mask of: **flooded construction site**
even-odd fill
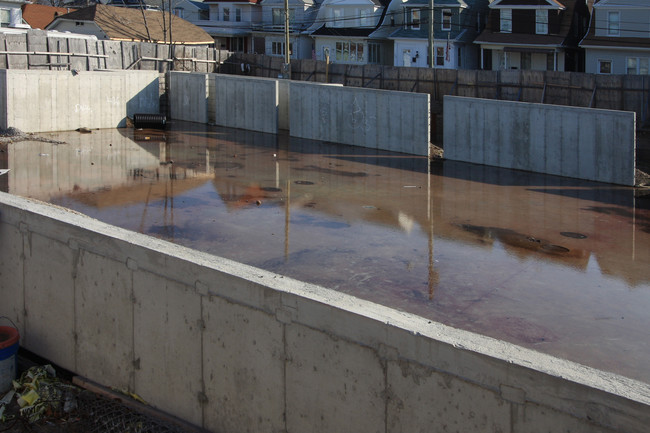
[[[17,141],[2,146],[0,169],[10,169],[0,177],[1,190],[56,204],[114,225],[332,289],[462,329],[503,340],[650,384],[650,265],[650,194],[626,187],[448,161],[433,161],[426,158],[312,141],[285,136],[175,122],[166,131],[117,129],[39,134],[48,141]]]

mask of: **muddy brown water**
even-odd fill
[[[66,144],[22,141],[8,145],[0,157],[0,166],[11,170],[0,178],[0,188],[17,195],[32,197],[67,207],[109,223],[353,295],[437,321],[650,383],[650,200],[650,195],[624,187],[446,161],[431,163],[425,158],[187,123],[171,123],[169,131],[97,130],[88,135],[75,132],[40,134]]]

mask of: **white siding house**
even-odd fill
[[[646,75],[650,74],[650,2],[646,0],[601,0],[594,5],[593,14],[588,34],[579,45],[585,49],[585,71],[590,73],[607,74],[623,74]]]

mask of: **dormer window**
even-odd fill
[[[410,28],[414,30],[419,30],[420,28],[420,9],[411,9],[410,14]]]
[[[617,11],[609,11],[607,17],[607,34],[611,36],[618,36],[620,33],[620,13]]]
[[[332,14],[331,27],[344,27],[343,18],[344,20],[344,10],[341,8],[332,8]]]
[[[451,31],[452,25],[452,11],[449,9],[443,9],[442,12],[442,30],[445,31]]]
[[[178,16],[180,18],[184,18],[184,9],[179,7],[175,8],[174,9],[174,15]]]
[[[507,33],[512,33],[512,9],[500,9],[500,32]]]
[[[226,21],[230,21],[230,8],[223,7],[223,21],[228,22]]]
[[[421,12],[419,8],[404,8],[404,28],[408,29],[419,30],[420,28],[420,12]]]
[[[548,34],[548,16],[549,18],[548,10],[542,9],[540,10],[536,10],[536,34]]]

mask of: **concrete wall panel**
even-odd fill
[[[76,268],[75,313],[75,329],[77,340],[76,347],[75,370],[85,376],[102,383],[110,383],[120,389],[133,389],[134,358],[134,321],[133,286],[129,269],[109,258],[79,249]]]
[[[203,364],[205,369],[204,375],[213,379],[206,383],[206,426],[213,431],[227,431],[274,432],[283,430],[285,403],[284,378],[283,327],[273,315],[258,311],[254,311],[220,298],[211,298],[203,303],[205,322]]]
[[[50,239],[34,232],[28,239],[24,238],[24,295],[25,315],[24,320],[25,326],[21,344],[30,347],[37,347],[41,356],[67,368],[75,368],[75,346],[74,342],[75,330],[75,289],[73,275],[73,266],[76,256],[66,243]],[[51,223],[48,227],[41,227],[46,231],[54,228]],[[44,256],[41,251],[49,251],[52,255]],[[29,272],[30,269],[39,269],[39,272]]]
[[[106,72],[9,70],[3,72],[5,79],[0,103],[7,114],[5,119],[0,119],[0,128],[14,127],[26,132],[41,132],[57,130],[72,130],[82,127],[93,128],[112,128],[126,126],[126,117],[138,113],[159,113],[158,73],[154,71],[128,71]],[[103,93],[102,88],[111,89],[110,94]],[[24,101],[40,101],[37,105]],[[120,82],[116,86],[115,76]]]
[[[292,82],[290,94],[290,134],[294,136],[394,151],[428,156],[429,150],[430,128],[429,95],[424,94],[406,93],[357,88],[330,86],[314,83]],[[377,107],[372,110],[367,107]]]
[[[273,79],[216,74],[210,74],[210,79],[214,79],[214,95],[210,95],[210,102],[215,108],[215,121],[216,125],[270,133],[277,133],[278,129],[279,87],[277,80]]]
[[[1,312],[8,311],[24,331],[21,346],[105,385],[129,389],[156,406],[213,431],[354,432],[455,431],[520,432],[556,431],[645,433],[650,422],[650,385],[451,327],[319,287],[115,227],[63,209],[0,193],[0,233],[5,251],[19,253],[17,258],[0,262],[0,275],[8,275],[22,260],[25,279],[13,278],[10,292],[3,285]]]
[[[209,123],[208,110],[208,90],[207,75],[202,73],[172,72],[169,74],[170,84],[169,99],[170,115],[172,119],[190,121],[200,123]]]
[[[181,418],[197,425],[202,423],[202,412],[200,402],[202,392],[201,353],[201,334],[202,330],[200,298],[194,295],[193,287],[188,287],[150,273],[133,269],[135,308],[134,313],[134,358],[138,367],[135,371],[135,388],[150,397],[149,403],[167,412],[177,412]],[[165,382],[168,392],[176,396],[173,402],[157,392],[161,379]]]
[[[445,157],[448,159],[610,183],[629,185],[634,185],[635,157],[635,113],[563,106],[445,96],[444,113],[444,141]]]
[[[383,393],[385,388],[384,372],[380,361],[375,352],[365,347],[332,337],[323,332],[296,325],[287,326],[287,353],[289,360],[286,373],[287,405],[291,410],[287,411],[287,430],[294,432],[314,431],[329,432],[350,430],[350,419],[355,419],[354,432],[383,432],[385,406]]]

